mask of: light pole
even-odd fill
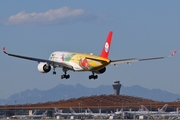
[[[82,117],[82,103],[80,101],[80,107],[81,119]]]
[[[52,115],[53,119],[55,116],[55,114],[53,114]],[[55,105],[52,104],[52,109],[53,108],[53,106]],[[53,109],[52,110],[52,114],[53,113]]]
[[[102,100],[100,100],[100,115],[101,113],[101,104]]]
[[[178,107],[178,111],[177,109],[178,115],[179,118],[179,105],[180,99],[178,98],[177,97]]]
[[[80,112],[80,102],[79,104],[79,114]]]
[[[6,116],[6,103],[5,105],[5,118]]]
[[[122,110],[123,108],[123,103],[124,101],[122,99]]]
[[[15,116],[16,114],[16,99],[15,101]]]
[[[114,113],[115,111],[115,101],[114,103]]]
[[[23,103],[22,105],[22,116],[23,114]]]

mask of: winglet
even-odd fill
[[[3,46],[2,50],[6,55],[6,48],[4,47]]]
[[[176,50],[169,56],[174,56],[177,52],[177,50]]]

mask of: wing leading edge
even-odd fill
[[[70,64],[58,62],[48,60],[36,58],[24,56],[13,54],[8,53],[7,54],[6,49],[7,48],[3,47],[2,51],[6,54],[10,56],[11,56],[24,59],[29,60],[40,62],[44,62],[52,66],[56,67],[56,66],[69,69],[72,70],[74,70],[73,66],[70,65]]]
[[[176,50],[169,56],[156,57],[152,58],[144,58],[140,59],[134,58],[127,59],[115,60],[111,60],[110,64],[113,65],[111,64],[115,65],[125,63],[130,64],[132,62],[137,62],[141,61],[152,60],[161,59],[174,56],[177,52],[177,50]]]

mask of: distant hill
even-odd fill
[[[15,101],[17,101],[16,104],[34,103],[52,101],[56,101],[62,99],[77,98],[82,96],[86,96],[97,95],[105,94],[110,95],[108,94],[113,94],[113,89],[111,85],[102,85],[96,88],[89,88],[84,86],[80,84],[74,85],[76,86],[70,85],[68,85],[60,84],[55,87],[51,89],[47,90],[39,90],[35,88],[36,89],[30,90],[26,90],[16,94],[11,95],[8,99],[0,99],[0,103],[1,105],[8,104],[15,104]],[[120,94],[128,95],[132,96],[141,97],[145,98],[159,101],[163,101],[167,102],[177,100],[175,99],[180,98],[180,96],[179,94],[175,94],[165,91],[163,91],[159,89],[154,89],[150,90],[137,85],[133,85],[135,86],[127,87],[122,86]]]

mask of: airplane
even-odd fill
[[[28,116],[31,116],[36,115],[36,110],[35,110],[32,115],[14,115],[10,117],[15,118],[28,118]]]
[[[39,115],[34,114],[30,115],[29,114],[26,118],[32,119],[35,118],[42,118],[47,116],[47,114],[48,110],[46,110],[43,114]]]
[[[168,106],[168,104],[165,104],[160,110],[156,111],[150,111],[143,105],[141,105],[142,112],[147,112],[152,114],[155,113],[164,113],[166,110]]]
[[[123,118],[123,107],[121,110],[114,112],[112,110],[110,114],[107,115],[109,115],[109,119],[113,119],[117,118],[115,119],[119,118]]]
[[[160,110],[156,111],[150,111],[143,105],[141,105],[142,112],[141,110],[141,112],[145,114],[147,113],[150,114],[154,114],[161,113],[165,113],[166,110],[168,106],[168,104],[165,104]]]
[[[115,112],[115,114],[123,114],[123,108],[119,111]]]
[[[177,111],[173,111],[164,113],[158,116],[160,118],[164,118],[167,119],[165,118],[171,119],[175,119],[179,117],[180,115],[180,113],[179,108]]]
[[[149,111],[145,106],[141,105],[142,111],[136,114],[141,115],[142,115],[154,118],[160,118],[160,116],[163,116],[161,115],[166,114],[166,109],[167,111],[168,104],[165,104],[160,110],[156,111]]]
[[[71,107],[69,108],[72,115],[77,116],[86,116],[90,114],[86,113],[76,113]]]
[[[150,58],[145,58],[139,59],[135,58],[125,59],[116,60],[112,60],[108,58],[109,55],[112,38],[113,33],[111,30],[108,34],[107,38],[103,47],[102,51],[100,55],[95,55],[91,53],[89,54],[70,52],[56,51],[50,54],[49,60],[25,56],[17,55],[18,54],[13,54],[6,52],[6,48],[4,46],[3,49],[2,49],[4,53],[10,56],[11,56],[28,60],[30,60],[38,62],[38,66],[37,67],[39,72],[43,73],[47,73],[50,72],[51,68],[53,68],[53,74],[57,74],[56,73],[55,69],[59,67],[63,69],[61,70],[65,73],[62,75],[61,74],[61,79],[66,79],[70,78],[70,75],[66,73],[69,70],[76,72],[88,71],[93,73],[91,74],[93,75],[89,75],[89,79],[97,79],[98,77],[99,76],[94,74],[100,74],[105,73],[107,65],[113,65],[118,66],[116,65],[124,63],[131,64],[132,62],[136,62],[150,60],[154,60],[161,59],[173,56],[176,54],[177,50],[176,50],[169,56],[165,56]]]
[[[179,111],[175,111],[173,112],[168,112],[164,114],[163,114],[159,117],[162,118],[167,119],[165,118],[171,119],[175,119],[180,117],[180,112]]]
[[[62,113],[58,108],[54,108],[55,112],[54,116],[55,114],[55,116],[58,115],[65,117],[70,116],[72,114],[70,113]]]
[[[90,115],[94,117],[95,118],[107,118],[112,114],[100,113],[94,113],[88,108],[87,110],[89,114]]]
[[[124,111],[124,112],[129,114],[133,116],[134,117],[139,116],[143,116],[141,115],[145,116],[152,117],[154,118],[160,116],[162,114],[164,114],[167,108],[168,104],[166,104],[158,111],[150,111],[143,105],[141,105],[141,109],[137,111]]]

